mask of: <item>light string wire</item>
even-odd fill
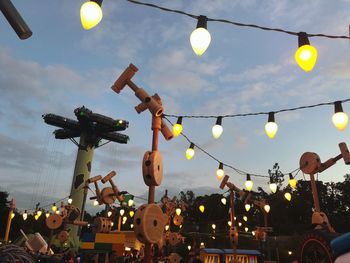
[[[222,163],[224,167],[225,166],[232,169],[233,170],[237,173],[241,175],[245,175],[249,174],[251,176],[265,178],[270,178],[270,176],[266,175],[257,174],[244,171],[235,167],[232,165],[225,163],[221,161],[206,150],[202,148],[202,147],[192,141],[187,135],[182,132],[180,133],[189,143],[193,143],[195,146],[197,148],[212,159],[219,163]],[[282,173],[283,176],[289,175],[290,173],[292,174],[300,170],[300,168],[299,167],[288,173]],[[169,116],[167,115],[163,115],[163,117],[169,124],[173,126],[173,123],[165,116]]]
[[[274,111],[262,112],[242,113],[236,114],[216,115],[180,115],[170,114],[164,113],[163,116],[168,117],[179,118],[177,117],[188,118],[203,118],[201,119],[210,118],[217,118],[219,117],[226,118],[245,117],[250,116],[267,115],[271,112],[276,113],[274,114],[285,112],[298,111],[296,110],[308,109],[317,107],[334,105],[336,101],[332,101],[334,102],[325,102],[316,104],[301,106],[291,108],[287,108]],[[349,102],[350,98],[346,98],[348,99],[339,100],[339,102],[344,103]]]
[[[220,19],[208,18],[207,16],[207,21],[218,22],[230,24],[237,26],[243,27],[247,27],[259,29],[267,31],[273,31],[297,36],[300,32],[296,32],[282,29],[278,28],[271,28],[254,24],[247,24],[228,20],[224,19]],[[157,5],[149,3],[142,2],[134,0],[126,0],[129,2],[134,4],[146,6],[158,9],[166,12],[170,12],[179,14],[184,15],[190,17],[194,19],[198,19],[199,17],[200,16],[196,15],[179,10],[167,8]],[[308,37],[322,37],[332,39],[350,39],[350,36],[340,35],[329,35],[320,33],[310,34],[306,33]],[[350,32],[350,28],[349,26],[349,30]]]

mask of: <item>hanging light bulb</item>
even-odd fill
[[[181,208],[176,208],[175,212],[177,213],[175,214],[179,216],[181,213]]]
[[[215,230],[216,229],[216,225],[214,224],[212,224],[212,229]]]
[[[111,222],[111,227],[115,226],[114,225],[114,222]]]
[[[42,211],[40,210],[39,209],[36,213],[38,216],[39,218],[42,214]]]
[[[228,221],[228,225],[231,227],[232,226],[232,222],[230,221]]]
[[[26,209],[22,215],[24,222],[26,220],[28,216],[27,211]]]
[[[242,223],[240,222],[238,222],[238,226],[241,227],[242,225]]]
[[[93,0],[85,2],[81,7],[80,12],[81,23],[84,29],[88,30],[94,27],[102,20],[103,14],[101,7],[102,1],[103,0]]]
[[[15,216],[15,213],[13,211],[11,214],[11,218],[12,220]]]
[[[245,203],[245,209],[248,213],[249,209],[250,211],[251,205],[247,203],[246,205]]]
[[[132,224],[130,224],[130,228],[133,229],[134,225]]]
[[[265,206],[264,204],[264,209],[266,213],[269,213],[270,209],[270,207],[267,203]]]
[[[217,118],[216,123],[212,128],[212,133],[214,138],[217,139],[220,137],[223,131],[222,122],[222,118],[221,116]]]
[[[316,62],[317,58],[317,49],[310,45],[310,44],[307,33],[305,32],[299,32],[298,35],[298,45],[299,47],[295,53],[295,59],[297,63],[303,70],[307,72],[312,70]]]
[[[296,187],[297,181],[293,176],[291,172],[289,175],[289,184],[294,190]]]
[[[165,225],[165,230],[168,231],[170,227],[168,226],[170,225]]]
[[[250,174],[247,174],[246,183],[245,181],[245,186],[247,191],[251,191],[253,187],[253,182],[251,180]]]
[[[265,131],[268,137],[272,139],[273,138],[274,138],[277,132],[278,128],[278,126],[275,120],[274,112],[269,112],[268,119],[268,121],[265,125]]]
[[[285,199],[288,199],[286,200],[291,201],[292,196],[291,195],[289,192],[286,192],[284,195]]]
[[[38,220],[40,216],[37,215],[39,214],[35,214],[34,218],[36,219],[34,220]]]
[[[57,209],[55,213],[58,215],[60,215],[60,211],[58,210]]]
[[[95,206],[99,205],[99,202],[96,200],[93,201],[93,206]]]
[[[224,197],[222,197],[221,200],[222,204],[226,205],[227,201],[228,200]]]
[[[125,224],[127,220],[127,217],[125,216],[121,219],[123,220],[123,224]]]
[[[252,231],[252,235],[255,236],[255,231]]]
[[[173,126],[173,132],[174,136],[179,136],[181,133],[183,129],[182,122],[182,117],[178,117],[177,121]]]
[[[130,217],[132,218],[134,215],[134,211],[132,209],[129,213]]]
[[[45,216],[47,219],[50,215],[50,213],[48,212],[47,213],[46,211]]]
[[[108,211],[107,214],[108,218],[109,217],[112,215],[112,211]]]
[[[125,210],[124,209],[120,209],[119,213],[120,213],[121,216],[123,216],[125,212]]]
[[[200,205],[199,208],[199,209],[203,214],[205,210],[205,206],[204,205]]]
[[[334,103],[335,107],[335,112],[333,116],[332,117],[332,121],[335,126],[338,130],[342,131],[346,128],[348,121],[348,117],[347,115],[343,110],[342,106],[341,101],[337,101]]]
[[[245,232],[248,232],[249,228],[247,227],[245,227]]]
[[[186,158],[189,160],[193,158],[191,157],[193,157],[195,153],[194,148],[194,143],[191,142],[189,147],[186,151]]]
[[[191,249],[191,246],[189,245],[188,244],[187,248],[190,252]]]
[[[277,189],[277,184],[273,182],[273,178],[271,177],[270,177],[270,182],[269,186],[272,193],[276,193]]]
[[[68,204],[72,204],[73,200],[69,195],[68,201],[67,199]]]
[[[134,202],[134,200],[133,199],[129,199],[128,201],[128,205],[129,207],[133,206]]]
[[[182,223],[179,227],[181,229],[183,227]]]
[[[219,165],[219,166],[216,172],[216,176],[218,180],[221,180],[224,175],[223,165],[224,164],[220,162]]]
[[[191,45],[196,55],[200,56],[205,52],[209,45],[211,41],[211,37],[209,32],[207,29],[207,17],[205,16],[200,15],[198,18],[197,26],[195,30],[191,33],[190,39]]]
[[[243,216],[243,219],[246,223],[248,219],[247,216]]]
[[[57,211],[57,207],[55,203],[54,202],[51,208],[53,212],[56,212]]]

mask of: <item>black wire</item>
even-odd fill
[[[253,24],[248,24],[237,22],[232,21],[224,19],[221,19],[207,18],[207,21],[218,22],[230,24],[237,26],[244,27],[249,27],[263,30],[268,31],[272,31],[289,34],[290,35],[298,35],[299,32],[290,31],[278,28],[271,28]],[[139,1],[131,0],[127,0],[128,2],[139,5],[142,5],[162,10],[163,11],[181,14],[181,15],[185,15],[192,18],[197,19],[200,17],[197,15],[192,14],[179,10],[162,7],[154,4],[141,2]],[[349,36],[333,35],[329,35],[317,33],[318,34],[307,34],[308,37],[323,37],[333,39],[350,39],[350,37]]]
[[[244,117],[248,116],[267,115],[270,113],[268,112],[274,112],[275,114],[285,112],[295,111],[297,110],[313,108],[317,107],[324,106],[334,105],[335,101],[333,102],[327,102],[310,105],[296,107],[277,110],[275,111],[264,112],[244,113],[237,114],[217,115],[181,115],[167,114],[163,114],[163,116],[170,117],[179,118],[177,117],[188,118],[216,118],[220,117],[225,118]],[[350,102],[350,98],[349,98],[342,100],[338,100],[342,103]]]

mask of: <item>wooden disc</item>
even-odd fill
[[[172,263],[180,263],[181,259],[182,259],[180,255],[176,253],[171,253],[169,256],[169,262]]]
[[[92,233],[107,233],[111,231],[112,225],[112,221],[110,219],[103,217],[98,217],[94,219],[92,231],[94,232]]]
[[[62,243],[63,243],[67,241],[69,237],[69,233],[66,231],[65,230],[61,231],[58,235],[58,238],[61,244]]]
[[[112,188],[113,187],[105,187],[107,188],[103,188],[101,192],[101,199],[104,204],[113,204],[115,202],[116,198],[116,197]]]
[[[49,214],[51,215],[47,218],[46,219],[46,224],[49,229],[56,229],[60,227],[62,225],[62,221],[63,221],[61,216],[56,214]]]
[[[301,157],[299,162],[300,168],[304,173],[309,174],[316,174],[321,164],[320,158],[319,157],[316,153],[310,152],[305,152]]]
[[[176,215],[175,213],[175,216],[173,218],[173,223],[175,226],[179,226],[181,225],[183,221],[183,217],[180,215]]]
[[[158,186],[161,184],[163,177],[163,166],[162,157],[159,151],[147,151],[144,155],[142,168],[144,181],[147,186]]]

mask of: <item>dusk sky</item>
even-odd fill
[[[33,0],[29,1],[11,0],[34,33],[27,41],[19,39],[4,17],[0,14],[0,169],[1,179],[0,190],[5,190],[16,199],[20,209],[32,208],[37,202],[47,204],[69,195],[77,149],[70,140],[56,140],[52,133],[56,128],[43,123],[42,114],[49,113],[75,118],[73,110],[83,105],[95,112],[129,121],[129,127],[124,133],[130,136],[130,142],[125,145],[111,143],[95,150],[91,175],[105,175],[115,169],[118,174],[114,180],[120,189],[144,197],[147,189],[143,181],[141,166],[144,152],[151,149],[151,116],[148,111],[138,114],[133,108],[140,102],[127,87],[118,95],[109,88],[131,62],[140,69],[132,80],[151,94],[158,93],[163,101],[165,113],[183,115],[216,115],[271,111],[350,98],[350,41],[345,39],[310,38],[310,43],[318,49],[318,59],[313,71],[306,73],[297,66],[293,57],[299,43],[296,36],[208,21],[208,28],[212,38],[211,44],[202,57],[195,56],[188,38],[198,22],[189,17],[133,4],[123,0],[104,0],[102,6],[104,16],[99,25],[87,31],[82,28],[79,15],[80,6],[85,1],[57,0]],[[277,114],[276,119],[280,129],[272,141],[264,133],[267,115],[223,119],[223,135],[215,141],[210,133],[216,119],[183,119],[184,133],[194,142],[223,162],[250,173],[266,175],[276,161],[282,172],[287,173],[299,167],[300,156],[307,151],[316,152],[323,161],[340,154],[338,143],[346,142],[350,148],[349,127],[340,133],[332,124],[333,105],[314,108]],[[257,0],[175,1],[146,1],[195,14],[299,32],[349,35],[350,0],[327,1],[323,0],[296,1],[278,0],[261,1]],[[191,189],[197,194],[221,192],[215,173],[219,163],[197,150],[193,159],[189,161],[184,156],[189,143],[180,135],[167,143],[161,136],[159,146],[164,162],[164,177],[161,186],[156,188],[158,198],[168,188],[175,196],[180,190]],[[343,177],[350,169],[342,160],[317,177],[324,181],[343,181]],[[224,168],[233,183],[242,188],[246,179],[229,168]],[[268,186],[266,178],[253,178],[255,188]],[[344,111],[350,113],[350,103],[343,103]],[[303,179],[301,171],[296,178]],[[88,201],[88,210],[92,207]]]

